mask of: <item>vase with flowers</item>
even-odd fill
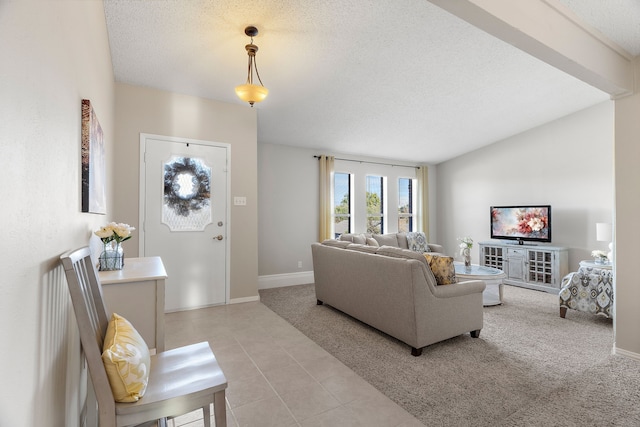
[[[103,250],[99,258],[99,271],[120,270],[124,267],[124,252],[121,243],[131,238],[131,232],[136,229],[127,224],[112,222],[104,226],[94,232],[101,240],[103,244]]]
[[[460,241],[459,248],[460,246],[460,254],[463,256],[465,268],[471,268],[471,250],[473,246],[473,239],[469,237],[466,237],[457,239]]]

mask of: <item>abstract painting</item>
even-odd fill
[[[82,99],[82,106],[81,152],[82,160],[82,212],[86,212],[100,214],[106,214],[106,197],[105,182],[106,178],[105,163],[105,151],[103,134],[102,130],[92,106],[90,100]]]

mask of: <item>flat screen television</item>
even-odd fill
[[[551,242],[551,205],[522,205],[520,206],[490,206],[491,233],[491,239],[497,239],[516,240],[521,245],[524,241],[533,242]]]

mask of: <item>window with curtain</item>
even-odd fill
[[[409,178],[398,178],[398,232],[410,232],[414,230],[414,180]]]
[[[384,177],[380,176],[366,176],[366,193],[367,233],[380,234],[384,234]]]
[[[334,234],[337,239],[342,233],[351,233],[352,227],[352,215],[351,211],[352,201],[352,175],[348,173],[334,173]]]

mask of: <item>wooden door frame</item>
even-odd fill
[[[230,250],[231,228],[230,200],[231,188],[231,145],[227,143],[223,143],[201,140],[144,133],[140,133],[139,180],[139,256],[144,258],[145,254],[144,248],[145,234],[146,192],[145,184],[146,182],[146,168],[145,155],[147,144],[147,140],[160,140],[178,143],[190,143],[215,147],[224,148],[226,152],[226,191],[225,210],[226,222],[225,226],[226,230],[226,237],[224,242],[225,250],[225,304],[229,304],[230,298]]]

